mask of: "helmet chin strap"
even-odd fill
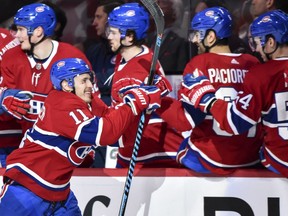
[[[206,38],[210,31],[212,31],[215,33],[214,30],[209,30],[209,31],[207,30],[203,39],[201,42],[205,49],[205,53],[209,53],[211,49],[212,48],[218,44],[219,42],[219,40],[218,40],[216,36],[216,40],[210,47],[205,45],[204,42],[205,38]]]
[[[271,60],[272,59],[271,56],[274,52],[275,53],[279,46],[278,41],[275,48],[272,52],[268,53],[267,53],[264,51],[265,45],[262,47],[263,52],[268,60]]]
[[[211,49],[212,48],[217,45],[219,40],[217,39],[214,44],[213,44],[210,46],[206,46],[204,43],[204,38],[201,42],[205,49],[205,53],[209,53]]]
[[[31,49],[27,51],[27,53],[30,57],[31,56],[35,53],[32,52],[34,52],[34,48],[48,37],[44,36],[36,43],[32,43],[31,40],[31,36],[33,35],[29,35],[28,39],[29,38],[30,48]]]
[[[125,47],[126,48],[130,47],[134,45],[134,43],[133,43],[130,45],[123,45],[122,42],[122,38],[120,41],[120,46],[119,47],[115,52],[117,55],[119,53],[121,49]]]

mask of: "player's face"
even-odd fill
[[[94,19],[92,25],[95,27],[97,35],[100,36],[104,37],[105,35],[105,29],[108,16],[107,13],[104,12],[104,6],[99,6],[96,10]]]
[[[90,75],[87,73],[86,73],[75,77],[74,80],[75,94],[79,97],[84,101],[87,103],[90,103],[92,99],[92,92],[93,84],[92,84]]]
[[[115,52],[118,50],[121,44],[120,39],[121,41],[121,34],[118,28],[116,28],[109,26],[106,30],[106,35],[109,41],[111,48],[112,51]]]
[[[20,41],[21,49],[24,50],[30,50],[31,48],[31,43],[37,43],[39,39],[32,34],[31,39],[30,38],[31,42],[30,44],[29,37],[27,31],[27,29],[26,28],[21,26],[17,26],[17,31],[15,37]]]
[[[271,5],[271,1],[263,0],[252,0],[250,9],[251,13],[254,17],[257,17],[267,11],[268,11],[268,9]]]
[[[17,26],[17,32],[15,36],[20,42],[22,51],[23,50],[30,50],[31,46],[29,40],[28,33],[27,35],[27,30],[26,28],[21,26]]]

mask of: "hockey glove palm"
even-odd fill
[[[203,112],[207,113],[207,107],[216,99],[215,96],[215,90],[214,88],[206,76],[204,76],[202,72],[196,69],[192,74],[188,74],[184,76],[179,91],[179,95],[181,95],[181,100],[183,100],[191,104],[196,108],[198,108]]]
[[[163,97],[167,95],[172,91],[172,87],[170,83],[167,79],[166,77],[158,75],[155,74],[153,80],[153,85],[154,85],[158,88],[160,89],[161,93],[161,97]],[[147,77],[144,82],[145,83],[147,84],[148,80],[148,77]]]
[[[134,115],[137,115],[146,109],[146,112],[149,113],[160,107],[160,99],[161,93],[159,89],[157,87],[153,86],[141,86],[143,87],[135,88],[131,89],[125,92],[123,99],[124,103],[128,104],[131,108],[133,112]]]
[[[8,113],[14,117],[20,120],[27,113],[30,108],[29,102],[33,96],[32,92],[27,91],[23,91],[15,89],[0,88],[0,115],[4,112]]]

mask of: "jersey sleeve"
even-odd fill
[[[203,121],[206,115],[198,109],[196,109],[192,106],[184,102],[182,102],[170,97],[165,97],[161,99],[161,107],[156,110],[156,113],[170,125],[177,130],[181,132],[188,131],[192,129],[197,125]],[[177,112],[174,111],[177,110]]]
[[[91,101],[92,112],[95,116],[99,116],[101,117],[105,115],[111,111],[111,107],[109,110],[109,108],[99,97],[95,96],[94,95],[92,102]]]
[[[1,80],[2,80],[0,84],[1,87],[14,88],[16,88],[16,79],[13,71],[19,70],[16,68],[21,66],[17,64],[11,64],[11,60],[14,52],[14,50],[10,50],[12,51],[9,51],[3,56],[0,70],[1,72]],[[16,58],[22,58],[22,56],[20,56]]]
[[[205,74],[206,72],[206,68],[205,70],[206,66],[205,59],[204,55],[206,54],[202,54],[194,57],[189,61],[184,69],[183,76],[184,76],[188,74],[193,72],[196,68],[200,70]]]
[[[219,99],[214,103],[210,110],[210,111],[214,117],[220,125],[220,128],[230,133],[237,134],[235,135],[245,132],[258,123],[261,117],[261,109],[263,104],[263,99],[261,91],[265,91],[264,90],[259,83],[257,85],[257,79],[251,72],[245,77],[245,82],[242,87],[243,90],[238,93],[237,99],[231,102],[227,102]]]
[[[53,101],[57,94],[52,97],[48,97],[44,105],[43,112],[41,113],[36,125],[38,127],[70,139],[93,145],[107,145],[114,144],[121,136],[124,130],[128,127],[130,122],[135,118],[129,106],[124,104],[116,109],[111,111],[109,114],[107,113],[102,117],[93,115],[86,103],[79,99],[74,95],[69,98],[69,93],[65,95],[66,97],[65,102],[59,101]]]

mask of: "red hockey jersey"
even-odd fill
[[[49,57],[46,61],[42,63],[36,62],[32,56],[28,56],[25,52],[22,51],[20,46],[8,51],[3,58],[3,61],[1,66],[2,80],[1,86],[5,86],[9,88],[15,88],[23,90],[27,90],[33,92],[34,96],[30,103],[31,107],[27,114],[21,122],[23,132],[32,127],[37,117],[41,110],[44,101],[48,94],[53,88],[52,83],[50,80],[50,70],[54,62],[55,62],[63,58],[80,58],[86,61],[90,65],[89,61],[81,51],[69,44],[56,41],[52,40],[53,48],[52,52]]]
[[[135,118],[129,106],[123,104],[102,118],[95,116],[92,112],[90,106],[74,94],[61,91],[52,90],[46,99],[41,112],[33,128],[29,129],[25,135],[20,147],[12,152],[7,159],[7,168],[4,176],[14,180],[24,186],[43,199],[51,201],[59,201],[66,200],[70,190],[70,180],[74,169],[80,165],[92,148],[102,145],[104,146],[116,142],[132,121]]]
[[[175,160],[178,147],[183,139],[182,135],[156,115],[152,114],[151,116],[147,115],[145,119],[147,124],[144,128],[138,153],[137,162],[138,166],[142,165],[146,167],[173,167],[178,166]],[[149,74],[153,52],[145,46],[142,46],[143,50],[142,52],[125,63],[119,54],[116,60],[115,73],[113,79],[111,95],[112,95],[112,103],[117,105],[123,101],[118,95],[119,89],[115,89],[114,83],[123,78],[132,78],[137,79],[143,82]],[[120,141],[120,145],[117,163],[122,167],[127,167],[132,155],[133,146],[135,142],[139,121],[138,117],[124,133]],[[156,68],[156,74],[164,74],[159,61]],[[126,148],[121,148],[121,142],[123,142]]]
[[[7,114],[4,114],[0,116],[0,148],[12,147],[13,148],[18,147],[22,137],[22,133],[21,126],[15,121],[17,120],[13,120],[11,116]],[[13,37],[11,36],[10,31],[6,29],[0,28],[0,66],[5,53],[7,53],[8,50],[13,48],[19,45],[19,41]],[[1,76],[0,80],[0,84],[2,83],[3,79]],[[6,120],[9,119],[9,121]],[[1,68],[0,71],[1,73]]]
[[[268,169],[271,165],[287,178],[288,176],[288,129],[287,131],[288,123],[288,58],[279,58],[279,59],[268,61],[267,63],[253,67],[247,75],[242,89],[237,100],[231,104],[227,104],[223,101],[219,100],[215,103],[211,109],[211,112],[219,123],[221,128],[235,134],[243,133],[255,125],[261,120],[264,131],[264,147],[263,145],[264,157],[262,162]]]
[[[233,171],[233,168],[251,166],[257,164],[259,161],[259,150],[262,143],[262,132],[260,124],[252,128],[247,132],[240,135],[233,135],[219,128],[218,123],[211,114],[207,114],[204,120],[195,127],[192,131],[189,142],[189,146],[181,152],[179,153],[178,158],[181,162],[181,157],[185,157],[186,152],[190,148],[196,152],[199,159],[205,168],[215,173],[221,174],[225,174]],[[232,101],[236,99],[238,93],[242,88],[244,79],[249,72],[249,68],[259,63],[255,57],[247,54],[225,54],[205,53],[192,58],[184,70],[184,75],[194,71],[197,68],[204,73],[216,90],[215,96],[226,101]],[[188,118],[197,118],[198,114],[192,114]]]

